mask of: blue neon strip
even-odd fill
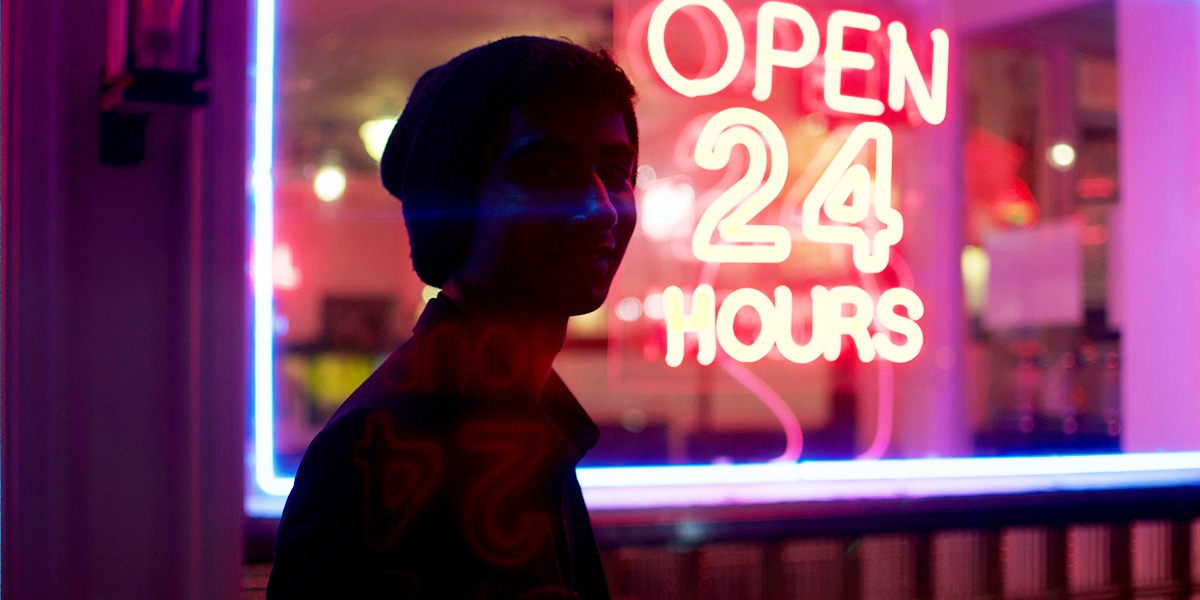
[[[1063,491],[1101,490],[1200,485],[1200,452],[1090,455],[1043,457],[923,459],[868,461],[826,461],[784,464],[610,468],[577,470],[588,506],[595,511],[663,507],[718,506],[870,499],[940,497]]]
[[[581,486],[595,488],[661,487],[700,485],[729,485],[798,482],[987,479],[1010,477],[1046,477],[1100,474],[1132,474],[1171,471],[1200,470],[1200,452],[1142,453],[1025,457],[864,460],[860,461],[825,461],[731,465],[657,466],[578,469]]]
[[[254,113],[251,185],[252,195],[253,357],[254,471],[256,484],[263,492],[274,495],[286,495],[292,486],[292,480],[277,477],[275,471],[273,426],[274,422],[273,362],[274,324],[272,251],[273,247],[273,144],[275,43],[275,0],[259,0],[256,4]]]
[[[590,510],[613,510],[664,507],[718,506],[798,502],[817,502],[862,499],[940,497],[1063,491],[1127,489],[1200,485],[1200,452],[1034,457],[828,461],[737,465],[583,468],[576,470]],[[283,496],[261,496],[246,499],[247,514],[276,518],[282,510]]]

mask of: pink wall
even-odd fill
[[[138,166],[108,167],[98,161],[99,78],[105,46],[106,3],[65,0],[4,0],[3,270],[3,511],[2,590],[5,598],[236,598],[240,582],[245,379],[245,152],[247,4],[236,0],[211,0],[210,39],[211,101],[203,111],[159,111],[149,119],[146,160]]]

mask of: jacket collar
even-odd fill
[[[524,395],[526,402],[520,402],[530,409],[534,417],[547,422],[558,439],[566,446],[571,463],[576,463],[597,443],[600,434],[599,429],[557,373],[552,370],[539,398],[534,399]],[[468,341],[479,338],[480,332],[473,328],[469,320],[451,301],[439,295],[428,302],[413,329],[413,340],[436,339],[435,331],[441,326],[462,327]]]

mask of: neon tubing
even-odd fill
[[[864,499],[940,497],[1183,486],[1200,483],[1200,452],[1091,455],[1042,457],[995,458],[915,459],[867,461],[821,461],[793,464],[782,463],[735,465],[578,469],[577,474],[590,510],[746,505],[774,503],[840,501]]]
[[[256,8],[254,84],[254,113],[251,188],[252,222],[252,263],[251,267],[253,298],[252,359],[253,363],[254,465],[255,482],[261,491],[274,495],[286,495],[292,487],[292,478],[279,478],[275,471],[274,444],[274,402],[273,373],[274,369],[273,242],[273,132],[275,29],[275,0],[258,0]]]
[[[785,448],[782,454],[772,461],[792,463],[800,459],[803,446],[803,434],[801,426],[795,414],[780,395],[741,363],[724,357],[718,357],[718,363],[725,371],[766,405],[781,424],[785,432]]]

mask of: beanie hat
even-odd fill
[[[502,39],[467,51],[439,67],[431,69],[419,79],[388,140],[379,164],[384,187],[400,200],[408,233],[414,269],[424,282],[439,287],[459,268],[470,250],[478,190],[488,164],[488,144],[506,125],[510,110],[533,99],[524,95],[548,92],[547,86],[578,88],[577,82],[560,80],[562,74],[582,70],[575,66],[596,60],[598,54],[565,41],[538,37],[523,36]],[[610,70],[620,78],[619,88],[628,107],[626,119],[631,141],[636,147],[636,126],[632,112],[633,88],[614,63]],[[530,75],[531,65],[547,64],[547,60],[564,67]],[[590,77],[593,70],[583,70],[582,76]]]

